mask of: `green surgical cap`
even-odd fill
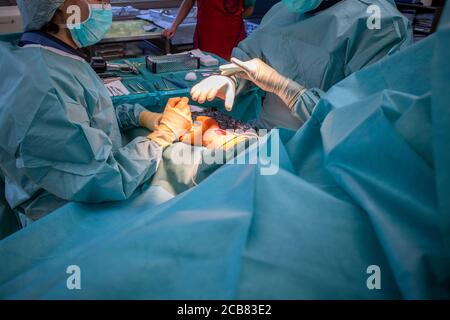
[[[57,9],[59,7],[66,1],[64,0],[17,0],[17,4],[21,13],[24,29],[26,31],[39,30],[47,23],[51,20]]]

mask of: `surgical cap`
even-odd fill
[[[24,31],[38,30],[42,28],[42,27],[52,19],[58,7],[59,7],[66,1],[64,0],[17,0],[17,4],[21,13],[23,21]]]

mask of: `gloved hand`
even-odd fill
[[[247,62],[243,62],[235,58],[231,58],[232,64],[228,67],[223,68],[222,75],[231,76],[236,76],[253,82],[264,91],[274,93],[282,99],[289,108],[292,108],[298,98],[306,89],[294,81],[283,76],[274,69],[265,63],[260,59],[253,59]]]
[[[146,128],[151,131],[155,131],[157,127],[160,123],[160,121],[162,118],[162,114],[158,113],[154,113],[149,111],[142,111],[139,117],[140,126]]]
[[[191,95],[193,100],[199,102],[197,103],[203,104],[206,100],[211,101],[218,97],[225,101],[225,107],[227,111],[231,111],[233,107],[236,94],[236,89],[237,85],[235,81],[231,78],[226,76],[211,76],[194,86],[191,90]]]
[[[147,137],[164,147],[169,145],[176,141],[187,132],[191,130],[193,122],[189,105],[189,99],[185,97],[183,98],[173,98],[169,99],[159,124],[154,132]]]

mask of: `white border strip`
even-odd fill
[[[76,60],[86,63],[86,61],[82,58],[78,56],[70,54],[61,50],[54,48],[45,46],[38,44],[28,44],[26,45],[25,45],[21,48],[39,48],[44,49],[63,56],[75,59]]]

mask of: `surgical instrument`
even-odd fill
[[[140,70],[132,63],[128,60],[124,60],[124,63],[129,66],[132,71],[132,73],[137,74],[141,74]]]
[[[122,63],[124,64],[118,63],[112,63],[108,62],[102,58],[100,57],[93,57],[91,60],[91,67],[98,73],[105,73],[109,71],[117,71],[125,73],[128,73],[139,74],[139,70],[134,66],[132,64]]]
[[[112,77],[110,78],[104,78],[103,80],[104,84],[108,84],[115,81],[119,81],[122,80],[122,77]]]
[[[189,86],[182,82],[174,79],[171,79],[167,77],[161,77],[165,83],[169,82],[173,85],[177,87],[177,89],[185,89],[189,87]]]
[[[142,93],[146,93],[148,92],[140,83],[136,82],[131,82],[127,83],[128,87],[132,89],[134,92],[134,93],[138,94]]]
[[[147,69],[153,73],[162,73],[200,69],[200,59],[197,57],[195,57],[191,54],[172,54],[174,55],[158,56],[147,56],[146,61]]]

